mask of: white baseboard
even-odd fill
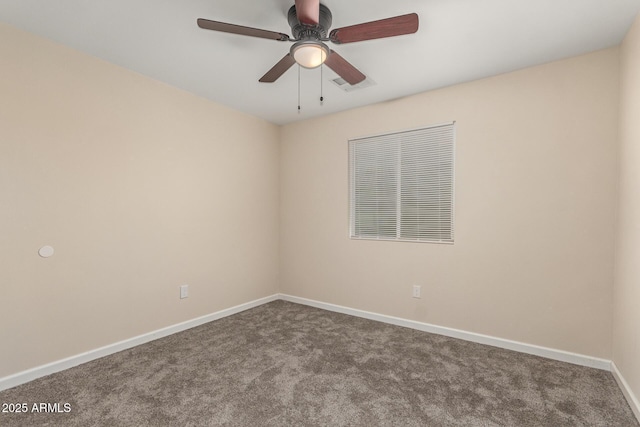
[[[406,319],[390,316],[317,301],[284,294],[280,294],[280,298],[284,300],[327,310],[414,329],[487,345],[534,355],[560,361],[610,371],[612,361],[564,351],[485,335]]]
[[[616,366],[615,362],[611,362],[611,371],[617,383],[625,397],[636,417],[640,423],[640,402],[633,392],[629,385],[624,378]]]
[[[0,391],[17,386],[41,377],[57,372],[121,351],[228,316],[280,299],[331,311],[355,316],[386,323],[502,348],[584,366],[611,371],[613,366],[611,361],[569,352],[533,345],[431,324],[390,316],[284,294],[276,294],[164,328],[96,349],[11,375],[0,379]],[[618,371],[613,374],[638,417],[640,407],[637,400]]]
[[[121,351],[179,332],[253,308],[279,299],[279,294],[269,296],[239,305],[167,327],[86,352],[40,366],[5,377],[0,378],[0,391],[5,390],[47,375],[67,369]]]

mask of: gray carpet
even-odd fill
[[[0,403],[27,403],[31,412],[33,403],[58,403],[62,412],[67,402],[71,412],[12,414],[0,413],[0,426],[192,426],[215,425],[252,426],[378,426],[639,426],[610,373],[394,326],[281,301],[276,301],[232,316],[70,369],[0,393]]]

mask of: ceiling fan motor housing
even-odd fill
[[[319,21],[318,25],[313,26],[302,24],[298,19],[295,5],[291,7],[288,12],[288,22],[291,28],[293,37],[297,40],[318,40],[327,39],[328,31],[332,23],[332,15],[329,9],[320,3],[319,17]]]

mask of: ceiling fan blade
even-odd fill
[[[354,85],[366,79],[366,76],[333,50],[332,49],[330,55],[326,58],[325,64],[351,85]]]
[[[295,0],[295,4],[297,17],[299,22],[303,24],[313,26],[318,25],[319,21],[320,0]]]
[[[270,83],[274,82],[282,75],[293,65],[296,63],[292,55],[288,53],[265,74],[259,81],[265,83]]]
[[[281,41],[288,41],[290,37],[286,34],[243,26],[199,18],[197,19],[197,23],[200,28],[217,31],[242,35],[276,40]]]
[[[414,33],[418,30],[419,22],[418,15],[414,13],[409,14],[355,25],[332,30],[329,37],[331,41],[339,44],[344,43],[348,43],[395,36]]]

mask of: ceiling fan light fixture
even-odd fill
[[[291,48],[291,54],[297,63],[302,67],[310,69],[316,68],[323,64],[327,58],[330,52],[330,50],[327,45],[319,41],[313,40],[306,40],[295,43]]]

